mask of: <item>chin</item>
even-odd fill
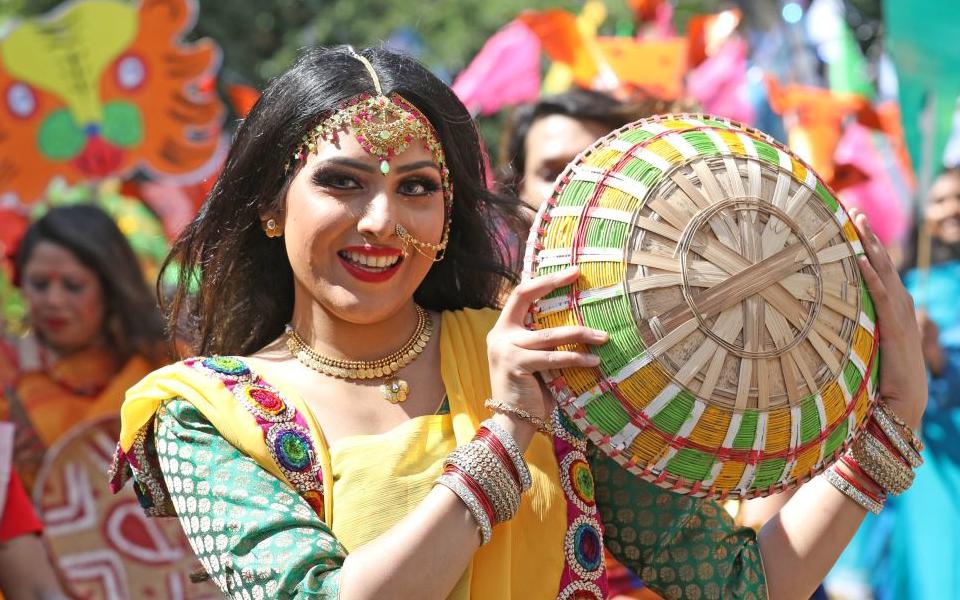
[[[946,245],[955,245],[960,244],[960,230],[951,230],[943,232],[936,236],[938,240],[942,243]]]
[[[401,293],[397,290],[386,290],[369,292],[340,288],[338,293],[321,302],[335,315],[342,320],[361,325],[373,324],[386,320],[412,301],[412,294]]]

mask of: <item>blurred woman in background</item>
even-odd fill
[[[118,412],[126,389],[163,361],[163,324],[152,293],[143,276],[135,256],[122,232],[106,213],[91,205],[55,208],[29,227],[23,238],[16,259],[17,280],[29,307],[30,333],[3,348],[15,374],[0,384],[0,420],[12,421],[17,430],[13,461],[29,493],[47,448],[72,427],[89,420]]]
[[[960,475],[960,348],[960,179],[960,165],[945,169],[936,179],[928,192],[921,226],[929,240],[928,259],[907,258],[909,268],[903,275],[904,283],[917,304],[917,318],[922,334],[922,350],[928,373],[929,403],[923,419],[921,436],[925,444],[925,468],[918,471],[913,487],[892,501],[882,514],[867,519],[831,576],[831,586],[848,595],[871,593],[876,600],[913,600],[960,597]],[[917,250],[916,235],[906,254],[922,255]]]

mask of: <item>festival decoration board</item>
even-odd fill
[[[193,582],[190,576],[203,569],[193,552],[178,520],[147,518],[132,488],[128,486],[115,495],[109,493],[107,471],[119,437],[120,421],[119,416],[109,416],[76,426],[47,451],[34,488],[34,499],[45,526],[45,535],[51,552],[72,592],[79,597],[91,600],[145,600],[163,598],[174,600],[211,600],[224,597],[211,580]]]
[[[198,181],[216,169],[223,148],[221,130],[224,109],[215,92],[214,78],[220,62],[219,48],[210,40],[182,41],[195,22],[196,6],[192,0],[141,0],[138,4],[114,0],[79,0],[65,4],[48,15],[16,22],[0,40],[0,197],[11,196],[22,205],[40,200],[52,178],[61,178],[68,184],[99,180],[108,176],[126,176],[136,172],[185,183]]]
[[[538,211],[525,255],[525,276],[538,276],[578,264],[580,279],[535,302],[531,316],[534,329],[580,324],[608,331],[608,343],[589,349],[601,358],[599,367],[552,372],[547,382],[562,409],[598,447],[639,477],[680,493],[713,498],[752,498],[793,488],[832,464],[866,422],[877,394],[877,333],[873,306],[855,260],[864,252],[852,222],[829,188],[802,160],[764,133],[714,116],[677,114],[642,120],[610,133],[587,150],[559,177],[553,195]]]

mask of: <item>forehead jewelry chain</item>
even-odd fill
[[[412,335],[400,349],[383,358],[371,361],[356,361],[336,359],[324,356],[309,346],[289,323],[286,327],[288,351],[303,365],[325,375],[347,380],[383,379],[380,389],[384,399],[395,404],[406,400],[410,391],[408,383],[404,380],[396,377],[396,373],[414,361],[425,349],[431,337],[433,328],[431,316],[421,306],[416,306],[417,316],[417,325]]]
[[[453,191],[443,149],[436,130],[421,111],[397,93],[384,94],[377,74],[370,61],[351,49],[351,56],[360,62],[370,75],[375,91],[374,95],[363,93],[351,98],[323,118],[303,135],[300,145],[286,165],[286,170],[316,151],[323,141],[338,145],[341,134],[352,134],[366,153],[378,159],[379,168],[384,177],[391,172],[390,161],[415,142],[420,142],[431,155],[439,170],[444,201],[445,223],[440,243],[420,241],[399,224],[395,231],[404,244],[404,257],[409,255],[408,248],[412,246],[419,253],[436,262],[442,260],[450,235],[452,220]]]

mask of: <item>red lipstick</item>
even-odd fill
[[[58,331],[64,328],[68,323],[66,319],[60,318],[48,318],[43,321],[46,328],[52,331]]]
[[[358,247],[347,247],[337,253],[338,258],[346,271],[355,278],[363,282],[376,283],[387,281],[397,273],[403,261],[401,249],[386,247],[360,246]],[[349,258],[349,252],[370,258],[389,257],[398,257],[397,262],[388,267],[372,267],[356,263]]]

